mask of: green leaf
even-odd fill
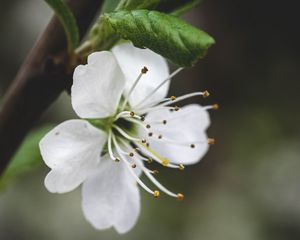
[[[11,181],[23,174],[29,172],[42,166],[43,163],[41,158],[38,144],[41,139],[49,130],[54,127],[51,125],[46,125],[35,130],[30,133],[23,142],[23,143],[11,161],[3,174],[0,179],[0,187],[7,185]]]
[[[143,48],[148,48],[181,66],[192,66],[198,59],[203,57],[210,46],[214,43],[214,39],[206,33],[192,26],[186,22],[174,16],[155,11],[141,10],[134,10],[132,11],[122,11],[105,14],[103,18],[109,23],[116,33],[120,35],[123,39],[131,40],[136,47]]]
[[[67,38],[68,45],[68,49],[69,53],[73,52],[73,51],[79,44],[79,32],[75,17],[66,4],[61,0],[45,0],[55,12],[62,24],[64,28]]]

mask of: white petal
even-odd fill
[[[106,159],[101,162],[98,172],[83,183],[82,195],[83,197],[82,206],[84,214],[88,221],[97,229],[104,229],[113,227],[120,233],[124,233],[130,230],[135,224],[140,212],[140,199],[139,190],[136,183],[123,162],[116,163],[110,159]]]
[[[151,148],[159,154],[174,163],[181,164],[192,164],[197,162],[204,156],[208,149],[206,130],[210,123],[208,112],[204,108],[199,105],[193,104],[194,105],[189,105],[182,108],[178,111],[171,112],[167,109],[155,111],[146,116],[146,122],[161,122],[157,123],[151,124],[151,131],[156,135],[148,139]],[[156,138],[160,134],[162,135],[162,139],[157,141],[152,139]],[[164,142],[164,139],[173,141],[177,143]],[[167,124],[162,124],[162,120],[167,120]],[[191,144],[195,144],[195,148],[190,147]],[[184,145],[180,145],[181,142]]]
[[[46,164],[52,169],[45,179],[45,185],[50,192],[56,192],[61,193],[70,191],[76,188],[96,166],[99,162],[102,149],[106,141],[106,134],[93,126],[86,121],[82,120],[70,120],[64,122],[56,127],[44,136],[39,145],[42,157]]]
[[[125,93],[127,94],[129,90],[140,73],[142,68],[145,66],[150,70],[144,75],[142,77],[140,81],[131,95],[129,99],[130,104],[133,106],[137,104],[141,101],[151,92],[162,82],[169,76],[169,71],[167,63],[165,59],[159,55],[150,50],[146,49],[135,48],[132,44],[127,43],[125,44],[117,45],[111,50],[115,55],[126,78]],[[148,104],[155,101],[163,99],[167,95],[169,87],[169,81],[159,89],[151,98],[147,99],[143,104]]]
[[[81,118],[102,118],[107,117],[113,114],[117,107],[125,85],[125,78],[114,56],[111,52],[104,51],[91,54],[88,58],[88,65],[81,65],[77,66],[74,72],[73,79],[74,80],[72,88],[72,104],[75,111]]]

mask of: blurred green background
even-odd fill
[[[160,199],[154,199],[146,193],[142,191],[142,209],[141,216],[136,227],[126,235],[119,236],[114,230],[96,231],[85,221],[80,206],[80,191],[59,195],[48,193],[43,185],[43,179],[48,170],[44,166],[19,178],[0,192],[0,240],[29,239],[27,240],[110,239],[129,239],[248,240],[300,240],[300,132],[299,127],[300,77],[299,24],[297,7],[292,5],[292,1],[271,1],[205,0],[201,6],[185,15],[186,20],[202,28],[215,37],[217,44],[210,49],[206,58],[202,60],[193,68],[187,69],[174,80],[170,93],[178,95],[197,90],[209,90],[212,96],[204,100],[200,99],[198,103],[207,104],[218,102],[221,106],[220,111],[211,112],[212,124],[209,130],[209,136],[216,138],[216,143],[199,164],[189,167],[183,172],[161,169],[159,177],[160,181],[175,191],[184,191],[186,198],[182,203],[163,195]],[[0,100],[34,42],[51,17],[51,11],[42,0],[11,1],[0,2]],[[74,117],[68,94],[62,94],[58,101],[47,111],[37,125],[55,124]],[[26,153],[21,152],[18,157],[26,159]]]

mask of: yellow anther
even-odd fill
[[[133,151],[132,153],[131,151],[129,154],[130,157],[133,157],[134,155]]]
[[[179,164],[179,170],[183,171],[185,168],[185,166],[183,164]]]
[[[163,159],[162,162],[163,167],[164,166],[168,166],[170,161],[167,159]]]
[[[157,190],[156,189],[153,193],[153,195],[156,199],[157,198],[160,196],[160,192]]]
[[[115,162],[120,162],[120,158],[118,157],[116,157],[115,160]]]
[[[176,96],[172,96],[169,98],[173,101],[176,100]]]
[[[135,163],[131,165],[132,168],[136,168],[136,164]]]
[[[167,124],[167,120],[163,120],[163,124]]]
[[[150,156],[148,159],[148,163],[152,163],[153,161],[153,160]]]
[[[178,193],[177,196],[178,201],[179,200],[183,200],[184,199],[184,195],[182,193]]]
[[[132,117],[136,116],[135,115],[135,114],[132,110],[130,113],[131,118]]]
[[[147,123],[146,128],[150,129],[148,128],[150,128],[152,127],[148,124]]]
[[[191,148],[195,148],[195,144],[191,144],[190,146]]]
[[[205,98],[210,96],[210,94],[206,89],[203,93],[203,97]]]
[[[208,142],[209,145],[214,145],[215,143],[215,139],[213,138],[208,138],[207,142]]]
[[[217,110],[219,109],[219,105],[217,104],[213,104],[212,107],[212,109]]]
[[[148,69],[145,65],[141,70],[142,75],[143,74],[146,74],[148,71]]]
[[[154,174],[154,175],[159,173],[159,171],[158,170],[154,170],[153,169],[152,174]]]

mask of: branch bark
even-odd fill
[[[44,32],[37,41],[21,67],[17,75],[5,95],[4,99],[0,112],[0,174],[4,171],[14,153],[26,135],[41,115],[54,101],[64,90],[68,89],[71,84],[72,79],[65,66],[66,54],[66,38],[62,26],[56,17],[53,17]],[[69,0],[67,3],[74,14],[78,23],[80,32],[83,37],[85,33],[93,20],[103,1],[101,0]]]

